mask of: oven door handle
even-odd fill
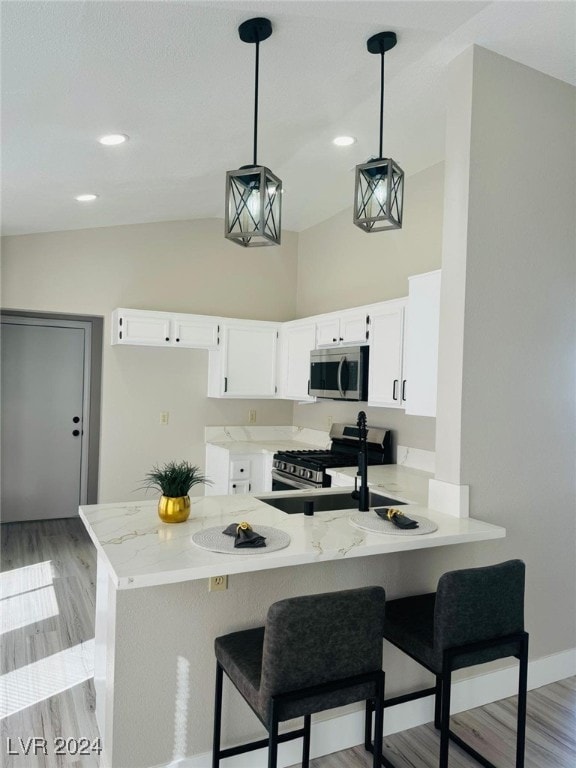
[[[301,490],[311,490],[318,489],[323,487],[313,483],[301,480],[292,479],[273,470],[272,473],[272,479],[276,480],[296,489]]]
[[[346,355],[342,356],[338,366],[337,376],[338,388],[341,397],[344,398],[345,396],[345,392],[342,387],[341,375],[343,367],[346,362]]]

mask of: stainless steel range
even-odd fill
[[[325,469],[357,465],[359,445],[358,427],[354,425],[340,424],[333,424],[330,431],[331,444],[329,449],[284,451],[273,454],[272,490],[276,491],[297,489],[331,487],[331,478]],[[372,465],[392,463],[392,432],[386,428],[368,427],[367,445],[368,453],[368,464]]]

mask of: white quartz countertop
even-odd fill
[[[261,440],[209,441],[208,444],[225,449],[232,455],[243,455],[269,453],[274,453],[278,451],[299,450],[318,450],[320,446],[318,444],[308,443],[295,440],[279,440]]]
[[[390,465],[368,466],[368,485],[373,489],[404,501],[411,501],[425,506],[428,498],[428,481],[435,476],[429,472],[400,465],[394,464]],[[357,467],[346,467],[348,468],[326,469],[327,473],[334,478],[333,484],[354,486],[354,479],[357,474]]]
[[[179,524],[163,524],[157,516],[157,501],[117,503],[80,507],[80,515],[116,588],[123,589],[161,585],[222,575],[250,572],[317,562],[330,561],[501,538],[505,536],[504,528],[469,518],[458,518],[432,511],[420,504],[402,508],[408,513],[428,517],[438,524],[438,531],[425,535],[403,536],[367,532],[351,525],[349,519],[356,509],[317,513],[310,517],[299,514],[289,515],[265,503],[265,497],[308,493],[304,491],[264,494],[260,499],[247,495],[193,497],[191,516],[187,522]],[[199,530],[216,526],[224,530],[231,522],[249,521],[257,532],[259,525],[271,526],[288,532],[292,542],[284,549],[273,552],[260,551],[256,554],[218,554],[197,547],[192,541],[192,535]],[[387,467],[400,492],[391,494],[398,498],[418,500],[419,474],[429,474],[398,467]],[[338,488],[315,492],[329,494],[341,492]]]

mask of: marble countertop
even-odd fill
[[[228,427],[205,427],[205,443],[226,449],[231,455],[243,455],[267,453],[289,450],[310,450],[329,447],[330,439],[328,433],[306,428],[289,426],[230,426]]]
[[[160,585],[230,574],[255,572],[275,568],[502,538],[506,535],[504,528],[469,518],[457,518],[439,513],[417,504],[404,508],[407,512],[430,518],[438,524],[438,530],[427,535],[401,536],[366,532],[351,525],[348,518],[357,510],[318,512],[311,517],[298,514],[288,515],[265,503],[265,498],[307,493],[303,491],[263,494],[258,498],[248,495],[193,497],[191,516],[184,524],[163,524],[158,518],[156,501],[80,506],[80,515],[97,550],[100,561],[106,565],[112,582],[117,589],[125,589]],[[231,523],[246,520],[257,530],[259,525],[271,526],[287,532],[291,538],[291,544],[284,549],[268,553],[264,550],[255,554],[217,554],[197,547],[192,541],[192,535],[199,530],[217,526],[223,529]],[[389,491],[398,498],[415,501],[421,496],[418,490],[421,472],[397,467],[390,467],[398,492]],[[328,494],[339,493],[339,489],[327,489],[316,493]]]
[[[428,499],[428,482],[434,475],[430,472],[395,464],[390,465],[368,466],[368,485],[393,497],[403,501],[410,501],[425,506]],[[334,478],[334,482],[340,485],[354,485],[354,479],[357,474],[357,467],[346,467],[348,468],[326,469],[327,473]]]
[[[263,441],[251,440],[241,441],[210,441],[209,444],[225,449],[232,455],[243,455],[269,453],[274,453],[278,451],[299,450],[316,450],[320,447],[316,444],[303,442],[295,440],[277,440]]]

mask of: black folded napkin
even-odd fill
[[[393,508],[381,508],[374,510],[378,516],[391,522],[397,527],[404,529],[411,529],[418,528],[419,526],[418,522],[404,515],[403,511]]]
[[[224,535],[235,536],[234,548],[249,548],[266,547],[266,541],[265,537],[255,532],[248,522],[242,522],[238,524],[234,522],[223,531]]]

